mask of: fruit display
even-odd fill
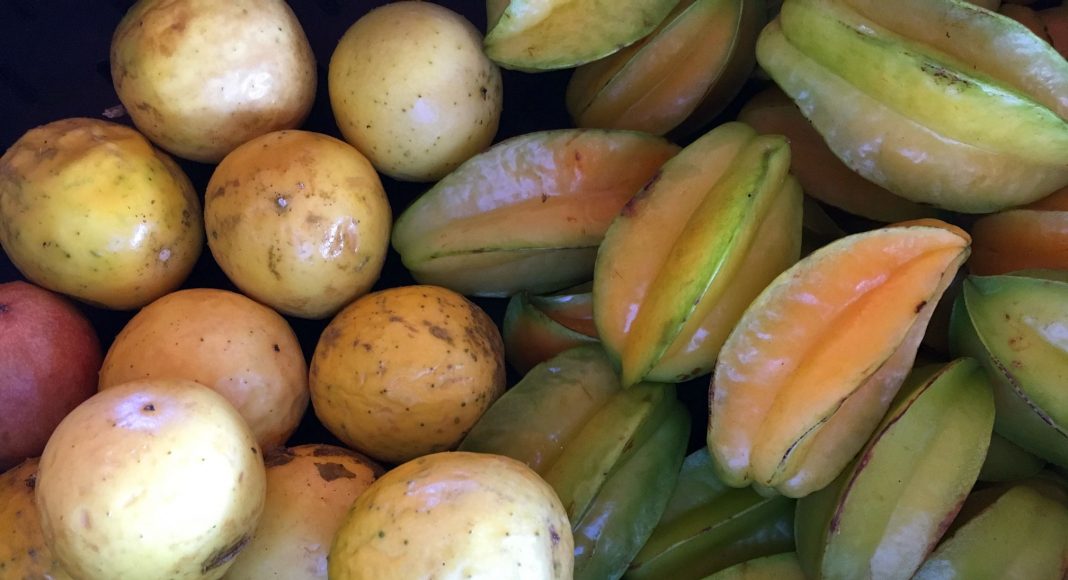
[[[502,455],[517,459],[536,471],[556,491],[572,524],[575,544],[574,575],[579,579],[619,577],[659,520],[680,469],[690,428],[689,416],[670,385],[644,383],[625,388],[600,345],[588,345],[566,351],[533,368],[486,412],[459,446],[461,450]]]
[[[265,0],[125,0],[59,9],[44,1],[0,6],[0,580],[253,579],[707,580],[1068,578],[1068,224],[1068,5],[1059,0]]]

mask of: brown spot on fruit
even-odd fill
[[[284,465],[289,463],[296,457],[289,449],[283,448],[277,448],[266,454],[264,461],[265,467],[274,467]]]
[[[424,320],[423,325],[427,326],[431,335],[453,346],[453,340],[448,331],[444,328],[433,324]]]
[[[330,462],[320,463],[316,462],[315,465],[322,479],[327,482],[331,482],[339,478],[352,479],[356,478],[355,474],[350,471],[341,464]]]
[[[554,525],[550,525],[549,530],[551,541],[554,546],[558,544],[560,540],[560,536],[556,529]]]
[[[201,566],[201,573],[205,574],[210,571],[220,567],[234,559],[243,548],[250,542],[250,535],[244,535],[234,542],[211,555]]]
[[[921,312],[923,308],[927,305],[927,301],[925,300],[923,301],[922,301],[916,306],[915,311],[917,313]]]

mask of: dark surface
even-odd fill
[[[108,56],[111,33],[133,1],[121,0],[82,2],[71,0],[6,0],[0,4],[0,148],[7,150],[27,129],[71,116],[102,118],[104,110],[120,104],[111,82]],[[564,106],[564,91],[570,71],[529,74],[504,71],[504,110],[496,141],[533,131],[568,127],[572,125]],[[341,0],[290,0],[290,4],[305,29],[318,61],[319,81],[315,106],[303,129],[340,137],[332,116],[326,90],[326,68],[334,46],[348,27],[367,11],[386,2]],[[691,449],[703,444],[708,382],[707,376],[680,386],[679,394],[693,414]],[[217,266],[206,248],[183,288],[210,287],[236,290]],[[135,312],[115,312],[80,305],[95,326],[105,349]],[[396,217],[427,186],[382,179]],[[320,333],[328,321],[311,321],[288,317],[309,361]],[[440,0],[436,2],[464,15],[481,31],[485,32],[485,3],[479,0]],[[392,249],[376,289],[414,283]],[[335,441],[318,423],[310,409],[291,444]],[[213,166],[178,159],[202,196]],[[507,301],[502,299],[475,299],[499,324]],[[0,283],[22,278],[5,254],[0,251]],[[132,126],[129,117],[111,120]],[[509,385],[520,378],[510,371]],[[723,117],[730,117],[735,105]]]

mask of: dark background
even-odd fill
[[[119,104],[111,82],[108,54],[111,34],[133,0],[4,0],[0,5],[0,150],[7,150],[27,129],[71,116],[101,118],[104,110]],[[341,138],[331,114],[326,87],[327,64],[334,47],[347,28],[369,10],[387,2],[359,0],[290,0],[290,4],[303,26],[316,55],[319,79],[315,108],[302,128]],[[496,141],[529,132],[573,126],[564,107],[564,90],[571,71],[528,74],[502,70],[504,85],[504,108]],[[680,396],[690,409],[694,419],[691,448],[704,444],[708,382],[707,376],[679,386]],[[207,287],[237,290],[217,267],[205,245],[198,263],[182,288]],[[105,351],[134,312],[115,312],[79,305],[94,324]],[[395,217],[429,185],[401,183],[382,177]],[[485,2],[481,0],[437,0],[440,4],[464,15],[484,34],[486,25]],[[306,358],[310,361],[317,339],[328,321],[311,321],[287,317],[300,339]],[[391,248],[382,276],[374,289],[415,283]],[[310,409],[291,443],[336,442],[318,423]],[[214,166],[177,159],[202,195]],[[475,299],[500,324],[507,301],[503,299]],[[0,251],[0,283],[22,278],[5,254]],[[509,368],[509,386],[521,378]],[[720,119],[730,118],[736,110],[740,99]],[[112,120],[132,126],[128,116]],[[752,94],[751,87],[742,94]]]

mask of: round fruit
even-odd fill
[[[259,447],[241,416],[218,393],[188,380],[135,381],[97,394],[71,412],[57,428],[41,458],[36,490],[36,502],[46,543],[70,575],[87,580],[125,578],[220,579],[254,531],[263,508],[265,493],[265,472]]]
[[[0,244],[16,267],[32,282],[98,306],[122,310],[138,308],[178,287],[188,276],[201,251],[203,240],[200,201],[190,181],[178,166],[133,129],[113,123],[91,119],[74,118],[54,122],[28,131],[0,159]]]
[[[331,542],[353,502],[383,472],[382,468],[370,460],[344,448],[328,445],[310,444],[277,451],[266,455],[267,475],[267,492],[265,508],[253,539],[237,558],[227,574],[227,580],[259,580],[270,578],[297,580],[327,579],[327,559]]]
[[[119,333],[105,357],[99,377],[100,391],[137,379],[174,378],[188,379],[213,388],[225,397],[248,423],[260,445],[266,450],[283,445],[297,427],[308,403],[307,366],[297,338],[285,319],[272,310],[240,294],[218,289],[198,288],[174,292],[142,309]]]
[[[567,516],[553,489],[525,464],[506,457],[489,454],[454,452],[428,455],[399,466],[376,481],[355,502],[336,536],[330,554],[330,578],[338,580],[376,579],[381,580],[423,577],[504,579],[571,579],[573,574],[573,537]]]
[[[217,162],[237,146],[259,135],[300,125],[313,105],[317,82],[314,55],[297,18],[284,0],[141,0],[131,7],[114,32],[111,47],[111,73],[117,95],[137,127],[157,144],[183,158],[204,162]]]
[[[505,375],[502,339],[492,320],[477,306],[455,292],[437,286],[408,286],[389,289],[363,296],[341,311],[323,331],[312,359],[310,381],[312,404],[323,425],[348,445],[383,462],[399,463],[422,455],[454,448],[487,408],[505,391]]]
[[[25,282],[16,281],[0,284],[0,471],[6,470],[26,458],[39,456],[53,430],[67,413],[96,392],[97,378],[102,356],[99,340],[90,322],[73,304],[58,295]]]
[[[27,579],[70,580],[70,576],[62,569],[45,542],[34,500],[39,458],[31,458],[0,475],[0,573],[4,578]]]
[[[502,86],[499,68],[483,54],[481,34],[468,20],[447,8],[428,2],[405,1],[391,3],[363,15],[343,36],[330,59],[328,84],[333,112],[344,138],[367,156],[379,171],[397,179],[413,181],[436,181],[464,161],[489,146],[496,134],[502,106]]]
[[[289,315],[320,319],[334,314],[345,304],[368,291],[378,278],[387,254],[392,217],[389,204],[377,173],[365,157],[349,144],[325,135],[303,131],[280,131],[261,136],[237,148],[223,159],[210,180],[205,200],[205,220],[210,250],[223,271],[244,293]]]

